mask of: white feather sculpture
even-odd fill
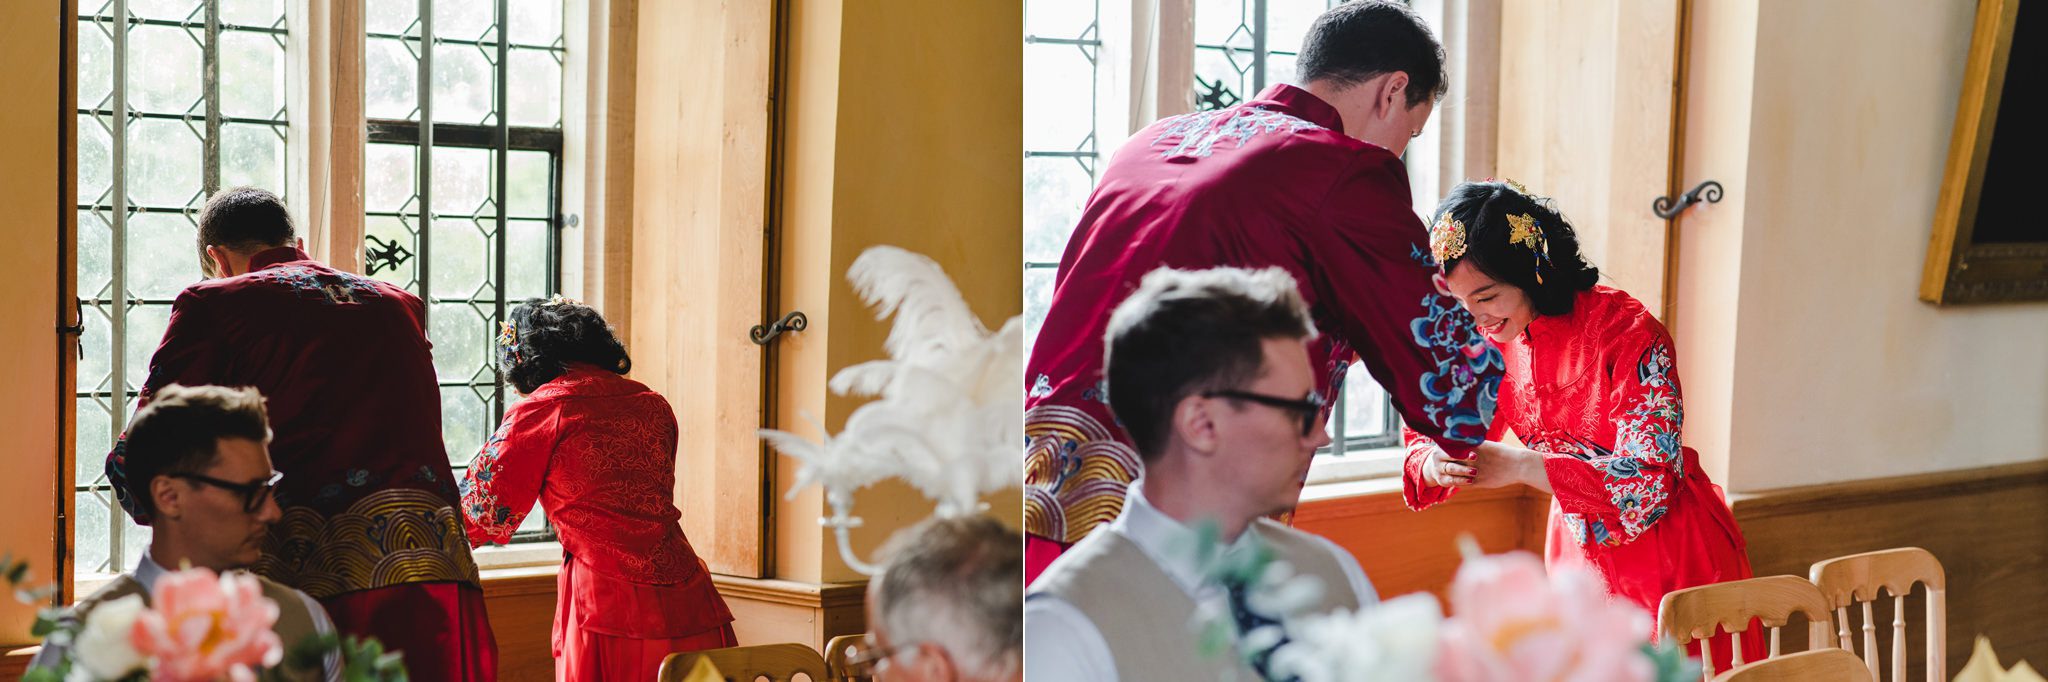
[[[820,522],[835,529],[843,558],[856,570],[872,575],[876,568],[851,555],[845,531],[861,523],[850,514],[854,491],[890,477],[901,478],[937,503],[936,515],[950,518],[979,512],[981,495],[1021,485],[1022,471],[1015,454],[1022,441],[1022,317],[1013,317],[992,335],[974,314],[941,267],[930,258],[892,246],[876,246],[862,253],[850,267],[847,278],[880,319],[896,316],[885,346],[890,358],[845,367],[830,380],[830,387],[836,394],[878,397],[852,411],[840,433],[830,434],[810,419],[823,437],[815,443],[784,431],[766,430],[759,432],[771,445],[801,462],[790,496],[810,485],[824,486],[835,515]]]

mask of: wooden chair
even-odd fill
[[[1831,647],[1829,636],[1830,612],[1819,590],[1810,582],[1797,576],[1782,575],[1719,583],[1678,590],[1667,594],[1661,601],[1658,616],[1659,630],[1680,646],[1700,640],[1704,679],[1711,680],[1716,673],[1710,639],[1718,630],[1732,634],[1746,630],[1754,618],[1770,629],[1769,658],[1780,654],[1780,630],[1789,624],[1791,615],[1802,614],[1809,620],[1809,648]],[[1738,643],[1731,655],[1731,669],[1746,663]]]
[[[1916,582],[1924,585],[1926,592],[1926,680],[1937,682],[1946,679],[1945,572],[1939,561],[1925,549],[1910,547],[1857,554],[1823,561],[1812,565],[1810,576],[1835,614],[1840,649],[1856,652],[1850,632],[1849,606],[1860,603],[1862,619],[1862,655],[1872,680],[1881,680],[1873,608],[1881,589],[1894,597],[1891,681],[1902,682],[1906,679],[1907,657],[1905,598]]]
[[[819,653],[802,644],[783,643],[777,644],[733,647],[672,654],[665,658],[658,672],[658,682],[681,682],[701,658],[709,660],[727,680],[737,682],[753,682],[762,676],[774,682],[791,682],[799,672],[815,682],[827,682],[825,662]]]
[[[1781,656],[1737,666],[1715,678],[1712,682],[1871,682],[1872,678],[1865,669],[1862,661],[1853,653],[1838,648],[1825,648]]]
[[[852,647],[865,639],[865,633],[837,636],[828,641],[824,656],[827,673],[833,682],[872,682],[872,678],[864,674],[856,674],[848,663],[848,655]]]

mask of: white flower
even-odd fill
[[[131,645],[131,633],[138,617],[147,608],[141,595],[130,595],[102,603],[89,613],[73,644],[74,665],[100,680],[116,680],[146,666],[146,659]]]
[[[1353,612],[1340,611],[1296,619],[1287,625],[1292,640],[1273,653],[1272,670],[1278,676],[1296,675],[1304,682],[1357,682],[1384,680],[1430,681],[1436,679],[1435,664],[1439,655],[1439,632],[1444,618],[1436,598],[1426,593],[1405,595]]]

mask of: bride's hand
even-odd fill
[[[1448,488],[1469,485],[1473,483],[1478,474],[1478,470],[1467,461],[1451,458],[1442,448],[1433,448],[1423,467],[1425,477],[1431,485]]]

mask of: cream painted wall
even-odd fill
[[[785,307],[806,311],[811,329],[780,351],[780,422],[803,433],[796,409],[823,416],[828,428],[837,429],[860,401],[828,395],[824,381],[839,368],[880,357],[888,323],[877,321],[842,277],[854,258],[871,245],[890,244],[928,255],[943,265],[976,313],[992,328],[1021,312],[1021,221],[1022,11],[1015,3],[904,0],[893,2],[831,1],[803,3],[793,12],[789,125],[785,127],[783,280]],[[777,578],[835,581],[859,578],[839,560],[835,544],[814,523],[824,508],[821,494],[810,492],[777,505]],[[868,524],[853,534],[855,548],[866,558],[894,531],[929,514],[931,504],[908,486],[885,482],[860,494],[855,510]],[[1015,527],[1021,523],[1021,491],[1009,491],[990,498],[992,512]],[[777,491],[787,490],[795,464],[785,458],[778,463]]]
[[[1735,492],[1962,469],[2048,458],[2048,303],[1938,308],[1917,301],[1916,294],[1959,92],[1975,2],[1811,0],[1798,2],[1696,2],[1686,158],[1686,181],[1714,178],[1728,185],[1729,198],[1682,223],[1678,341],[1687,391],[1688,441],[1703,450],[1711,474]]]
[[[0,526],[0,552],[29,559],[35,582],[56,579],[53,511],[56,507],[58,396],[47,389],[59,385],[59,338],[55,333],[59,292],[59,122],[64,111],[59,89],[61,29],[69,25],[57,2],[0,2],[0,65],[0,90],[9,94],[8,106],[0,107],[0,129],[8,133],[11,143],[0,147],[0,205],[8,208],[8,219],[0,222],[0,239],[10,246],[0,250],[0,272],[6,273],[6,283],[0,286],[0,310],[10,311],[11,322],[0,326],[0,357],[9,358],[9,390],[0,391],[0,433],[9,434],[4,468],[0,468],[0,495],[16,513]],[[0,595],[0,643],[27,643],[34,610]]]

